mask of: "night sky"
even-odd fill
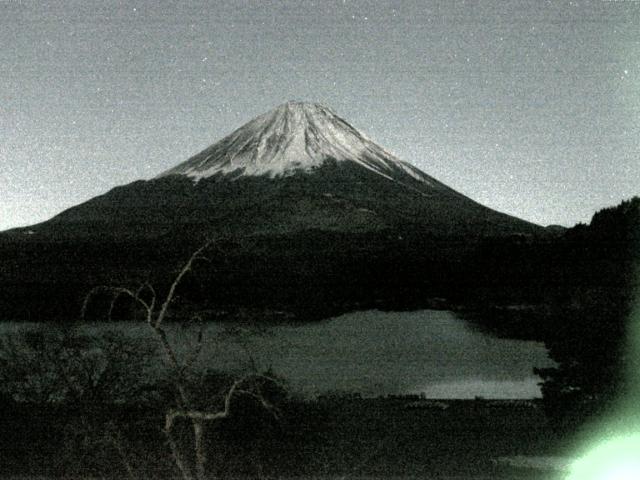
[[[60,1],[0,0],[0,229],[35,223],[118,185],[153,176],[193,155],[250,119],[290,99],[319,102],[326,105],[396,155],[483,204],[537,223],[570,225],[588,220],[595,210],[640,193],[640,1],[488,1],[253,1],[169,2],[161,0],[130,1]]]

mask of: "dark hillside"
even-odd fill
[[[631,310],[639,290],[638,267],[640,263],[640,198],[636,197],[617,206],[601,210],[594,215],[589,225],[580,224],[566,231],[562,236],[541,241],[526,239],[503,239],[486,242],[477,256],[473,283],[484,286],[473,297],[477,305],[468,315],[479,325],[503,336],[538,339],[545,342],[558,367],[539,371],[544,380],[543,393],[550,412],[570,423],[602,410],[626,390],[627,379],[624,375],[630,356],[626,354]]]

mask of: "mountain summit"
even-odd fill
[[[250,121],[215,144],[175,167],[163,173],[159,177],[170,175],[185,175],[197,180],[218,174],[237,176],[258,176],[265,175],[272,178],[290,175],[299,172],[311,172],[328,160],[339,162],[351,162],[390,179],[399,171],[405,172],[428,184],[428,177],[411,165],[400,160],[373,142],[327,107],[314,103],[290,101]]]

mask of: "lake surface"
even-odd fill
[[[258,335],[244,329],[241,335],[224,335],[225,327],[220,324],[208,324],[205,333],[205,342],[199,365],[238,372],[249,367],[249,354],[259,369],[271,368],[290,382],[292,390],[307,395],[316,395],[332,391],[357,392],[367,396],[394,394],[423,393],[429,398],[472,398],[479,395],[488,398],[531,398],[540,396],[539,379],[533,373],[533,367],[553,366],[543,345],[536,342],[498,339],[477,330],[450,312],[425,310],[413,312],[390,312],[368,311],[352,313],[317,323],[295,326],[275,326]],[[153,338],[147,324],[119,323],[104,325],[91,325],[82,327],[95,333],[109,329],[116,329],[141,338]],[[171,339],[177,344],[184,345],[193,339],[193,331],[171,325]],[[6,332],[22,327],[10,324],[0,324],[0,329]]]

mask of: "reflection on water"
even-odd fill
[[[220,336],[224,328],[219,324],[208,324],[205,337],[206,341],[200,360],[200,365],[225,370],[239,370],[247,367],[249,354],[260,369],[270,368],[287,379],[295,390],[308,395],[314,395],[329,391],[353,391],[369,396],[412,393],[423,393],[430,398],[472,398],[479,395],[488,398],[528,398],[539,396],[538,378],[533,375],[532,368],[552,365],[540,343],[498,339],[473,329],[450,312],[425,310],[414,312],[387,312],[369,311],[352,313],[318,323],[298,326],[278,326],[270,328],[266,334],[236,337]],[[97,332],[114,328],[142,338],[153,336],[145,324],[120,323],[108,325],[91,325],[83,328]],[[194,332],[177,326],[170,326],[172,339],[179,344],[186,344]],[[3,331],[15,329],[15,325],[2,324]]]

